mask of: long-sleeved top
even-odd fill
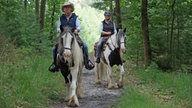
[[[77,16],[76,21],[76,28],[79,32],[80,30],[80,22]],[[59,17],[57,28],[57,31],[60,31],[60,28],[61,22]],[[72,14],[71,14],[69,18],[70,18]],[[68,18],[68,20],[69,20],[69,19]]]

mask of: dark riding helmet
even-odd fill
[[[111,16],[111,12],[109,11],[105,11],[104,16]]]

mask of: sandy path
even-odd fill
[[[79,99],[80,105],[78,108],[105,108],[110,106],[116,103],[116,98],[120,96],[121,94],[120,89],[116,89],[110,90],[107,89],[107,85],[106,82],[103,82],[103,83],[99,85],[95,84],[94,79],[94,73],[95,72],[91,71],[84,70],[83,73],[83,79],[82,77],[83,83],[84,97],[81,99]],[[67,106],[67,102],[61,101],[61,102],[53,104],[52,107],[53,108],[70,108],[68,107]]]

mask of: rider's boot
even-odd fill
[[[96,49],[96,58],[95,62],[98,63],[100,63],[100,57],[101,53],[100,55],[101,51],[99,48],[97,51]]]
[[[87,58],[89,57],[84,56],[84,64],[86,69],[91,70],[95,67],[93,63]]]
[[[49,70],[51,72],[58,72],[59,70],[56,60],[57,54],[56,50],[57,52],[57,46],[55,46],[54,54],[54,58],[53,56],[54,60],[53,63],[50,65]]]

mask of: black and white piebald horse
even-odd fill
[[[104,74],[103,75],[105,67],[104,69],[105,63],[107,66],[107,74],[108,88],[118,88],[123,87],[124,68],[123,66],[122,55],[125,51],[125,44],[126,32],[126,28],[124,29],[120,29],[116,31],[118,32],[114,34],[109,37],[106,43],[106,47],[104,51],[102,51],[101,55],[101,62],[99,63],[94,63],[96,64],[95,69],[95,80],[97,84],[100,84]],[[113,65],[118,65],[120,69],[120,77],[118,83],[113,83],[112,78],[112,66],[115,66]]]
[[[68,101],[68,105],[71,106],[79,106],[79,104],[78,97],[82,97],[83,95],[82,86],[82,82],[81,78],[83,63],[83,52],[80,46],[79,46],[74,34],[72,32],[70,27],[62,27],[62,26],[60,27],[61,31],[60,38],[58,42],[57,55],[57,64],[61,70],[61,72],[65,79],[65,82],[67,86],[67,95],[65,99]]]

